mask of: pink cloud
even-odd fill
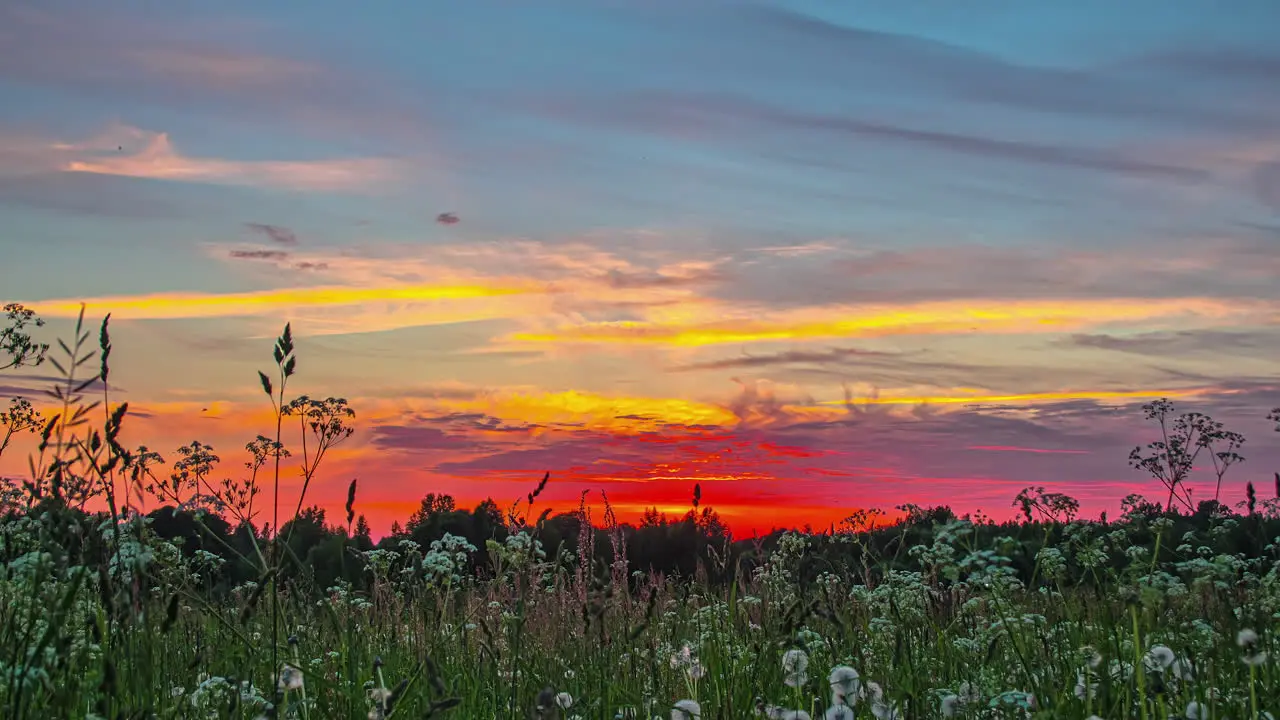
[[[389,180],[395,173],[391,162],[383,159],[363,158],[305,161],[247,161],[185,156],[178,151],[166,132],[154,133],[132,128],[123,128],[112,133],[135,143],[142,140],[142,146],[135,151],[122,143],[113,148],[102,149],[100,142],[83,145],[56,144],[55,148],[79,155],[60,164],[58,169],[62,171],[188,182],[280,188],[305,191],[334,191],[357,190]],[[83,157],[90,150],[99,150],[90,157]]]

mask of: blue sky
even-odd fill
[[[809,409],[843,398],[843,387],[905,398],[1054,392],[1104,409],[1100,391],[1183,390],[1259,434],[1276,393],[1280,305],[1280,53],[1273,42],[1280,6],[1271,2],[1058,3],[718,2],[599,0],[433,2],[365,8],[330,2],[105,5],[60,0],[0,5],[0,205],[4,298],[28,302],[59,323],[79,298],[116,317],[137,369],[125,377],[139,401],[204,403],[200,393],[238,403],[251,389],[261,339],[286,318],[316,347],[315,378],[374,407],[364,442],[376,447],[381,426],[411,427],[404,410],[377,404],[404,388],[469,387],[468,393],[541,392],[572,416],[571,391],[728,407],[744,433],[767,385],[773,432],[811,431]],[[984,474],[1017,482],[1130,482],[1124,437],[1105,461],[1067,460],[1030,472],[1017,457]],[[417,286],[416,297],[333,301],[314,294],[219,312],[228,295],[304,288],[391,288]],[[1036,439],[1074,437],[1043,404],[1019,408],[1003,403]],[[578,449],[536,432],[508,452],[538,450],[549,463]],[[468,490],[455,460],[405,465]],[[483,299],[442,299],[440,286],[487,287]],[[830,427],[804,445],[842,453]],[[894,486],[890,479],[859,475],[849,482]],[[1016,322],[987,317],[1010,308],[1022,313]],[[1123,404],[1131,426],[1142,398]],[[436,223],[440,212],[456,212],[459,224]],[[158,365],[185,356],[181,373]],[[966,454],[946,459],[965,475]],[[129,306],[152,292],[173,297]]]

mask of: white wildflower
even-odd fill
[[[1163,644],[1158,644],[1151,647],[1144,658],[1144,663],[1150,670],[1157,671],[1163,671],[1171,666],[1176,661],[1176,656],[1172,650]]]
[[[828,678],[833,694],[840,697],[842,701],[856,698],[861,686],[860,676],[856,670],[846,665],[840,665],[832,668]]]
[[[671,720],[701,720],[701,710],[700,705],[697,701],[689,699],[684,699],[675,703],[671,711]]]
[[[568,692],[560,692],[555,697],[556,704],[562,709],[568,709],[572,707],[573,703],[573,698]]]
[[[1239,631],[1236,641],[1238,646],[1244,650],[1242,661],[1247,665],[1254,667],[1262,665],[1266,660],[1268,656],[1267,652],[1258,648],[1260,638],[1254,630],[1246,628]]]
[[[845,704],[833,703],[826,711],[824,715],[824,720],[854,720],[855,714],[852,708]]]
[[[1238,631],[1236,642],[1239,647],[1246,649],[1250,648],[1258,642],[1259,638],[1258,634],[1252,629],[1246,628]]]
[[[278,682],[278,688],[287,691],[293,691],[302,689],[304,684],[304,679],[300,670],[292,665],[284,664],[279,675]]]
[[[1199,702],[1193,701],[1188,703],[1185,710],[1185,717],[1189,720],[1208,720],[1210,716],[1209,708]]]
[[[809,659],[806,653],[799,649],[791,649],[786,652],[782,659],[782,667],[785,674],[784,683],[791,687],[800,687],[807,682],[807,671]]]

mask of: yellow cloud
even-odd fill
[[[1257,315],[1260,309],[1269,317],[1275,317],[1276,309],[1270,305],[1204,298],[1136,299],[1123,298],[1094,300],[994,300],[931,302],[897,306],[877,305],[821,308],[780,314],[775,320],[740,317],[725,320],[669,318],[654,321],[598,322],[565,327],[546,332],[524,332],[511,335],[510,340],[533,343],[606,343],[693,346],[771,341],[920,334],[954,334],[976,331],[988,333],[1032,333],[1072,331],[1105,324],[1201,317],[1222,318]]]
[[[479,300],[545,292],[545,288],[530,284],[522,286],[423,284],[375,287],[322,286],[221,294],[205,293],[162,293],[128,296],[107,296],[83,300],[88,307],[110,313],[117,319],[159,319],[202,318],[259,315],[294,308],[325,308],[383,303],[443,303],[456,301]],[[56,299],[24,303],[47,317],[76,317],[80,311],[80,300]]]
[[[559,392],[547,392],[532,390],[506,390],[480,394],[472,398],[439,400],[439,406],[455,412],[481,412],[504,420],[545,425],[560,423],[579,424],[592,429],[616,431],[641,431],[669,424],[731,426],[737,419],[733,413],[721,406],[691,400],[599,394],[574,390]]]

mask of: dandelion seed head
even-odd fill
[[[785,652],[782,659],[782,667],[785,673],[803,673],[807,670],[809,662],[809,658],[803,650],[797,649],[791,649]]]
[[[854,720],[855,716],[854,710],[847,705],[833,703],[826,711],[824,715],[824,720]]]
[[[1239,647],[1248,649],[1253,646],[1258,642],[1259,638],[1258,634],[1252,629],[1246,628],[1240,630],[1237,635],[1236,642]]]
[[[1176,661],[1176,655],[1172,650],[1163,644],[1156,644],[1149,649],[1144,659],[1149,667],[1154,670],[1163,670],[1168,668]]]
[[[284,664],[280,672],[278,679],[278,688],[287,691],[296,691],[302,689],[304,684],[304,678],[302,672],[297,668],[288,664]]]
[[[840,665],[832,668],[828,678],[832,693],[843,698],[856,696],[860,689],[861,683],[859,673],[852,667],[845,665]]]
[[[671,720],[701,720],[701,709],[700,705],[697,701],[689,699],[684,699],[675,703],[671,711]]]

